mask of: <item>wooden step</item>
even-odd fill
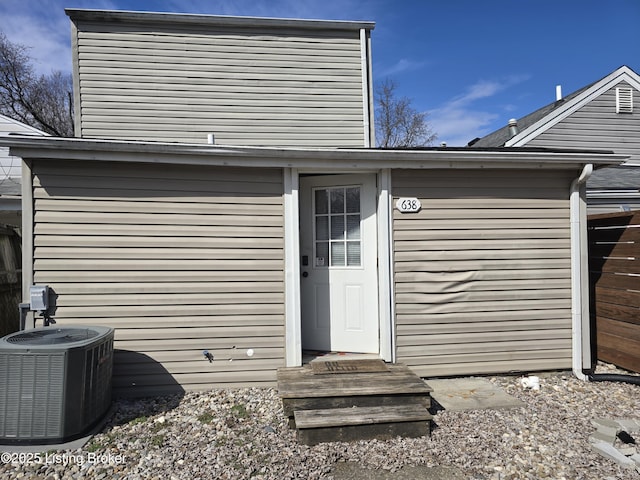
[[[398,394],[394,395],[377,395],[322,397],[288,398],[283,398],[282,402],[284,414],[292,420],[290,426],[295,429],[295,423],[293,423],[294,411],[317,410],[336,408],[371,407],[379,406],[384,407],[411,404],[420,404],[423,408],[428,409],[431,407],[431,397],[427,394],[414,395],[410,394]]]
[[[388,371],[371,373],[345,373],[337,375],[314,375],[310,367],[292,367],[279,369],[277,375],[277,383],[279,395],[282,398],[334,397],[343,396],[386,395],[418,394],[428,395],[432,392],[431,388],[406,366],[401,364],[388,365]]]
[[[290,426],[295,429],[294,410],[313,410],[335,408],[386,406],[411,404],[419,404],[428,409],[431,405],[430,393],[432,389],[403,364],[387,365],[387,370],[383,372],[351,373],[342,373],[338,375],[317,375],[308,367],[283,368],[278,370],[278,393],[282,400],[285,415],[290,418]]]
[[[377,373],[390,371],[387,365],[382,359],[376,358],[358,358],[360,357],[342,359],[334,356],[318,357],[308,364],[314,375],[328,375],[358,373]]]
[[[366,361],[323,359],[324,364],[314,370],[311,366],[278,369],[278,391],[283,403],[284,412],[291,428],[297,428],[300,442],[311,445],[323,442],[356,440],[377,438],[386,439],[398,436],[418,437],[430,434],[431,415],[427,412],[431,404],[431,388],[404,364],[385,364],[379,360]]]
[[[349,441],[368,439],[389,439],[397,436],[410,437],[420,437],[430,434],[430,421],[432,417],[423,405],[419,403],[410,403],[404,405],[340,408],[334,408],[314,410],[299,410],[294,412],[299,441],[307,445],[313,445],[324,442]]]

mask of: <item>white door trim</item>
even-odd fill
[[[289,367],[302,365],[301,318],[300,287],[300,252],[299,229],[299,174],[296,168],[284,168],[284,204],[285,276],[285,365]]]
[[[393,211],[391,189],[391,169],[383,169],[378,174],[378,204],[377,209],[378,231],[378,272],[379,324],[380,340],[379,353],[382,359],[388,362],[395,362],[395,335],[394,315],[393,260],[392,235],[392,215]]]
[[[302,366],[300,282],[299,188],[299,170],[294,168],[284,168],[284,229],[285,251],[285,363],[287,367]],[[394,316],[393,288],[392,225],[391,169],[376,171],[356,172],[352,170],[324,172],[314,170],[314,173],[376,173],[378,181],[377,229],[378,233],[378,279],[380,356],[386,361],[391,362],[395,361]]]

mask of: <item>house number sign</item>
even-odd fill
[[[420,211],[421,207],[421,201],[417,198],[399,198],[396,202],[396,209],[403,213],[411,213]]]

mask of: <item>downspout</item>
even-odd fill
[[[578,379],[585,381],[590,380],[584,372],[583,356],[586,350],[584,347],[585,339],[584,317],[583,312],[588,312],[588,308],[584,307],[589,298],[584,294],[588,289],[588,264],[586,234],[585,222],[586,214],[582,193],[586,182],[593,172],[593,164],[586,164],[579,177],[573,180],[570,189],[570,225],[571,247],[571,280],[572,302],[572,371]]]

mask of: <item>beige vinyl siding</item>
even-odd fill
[[[393,197],[419,197],[423,208],[417,213],[393,212],[393,232],[397,361],[408,364],[421,376],[459,375],[571,367],[570,227],[568,194],[573,172],[564,175],[556,171],[524,170],[447,170],[425,171],[392,170]]]
[[[217,145],[364,147],[364,131],[361,44],[358,30],[311,30],[264,27],[252,29],[240,26],[160,25],[78,21],[76,34],[81,126],[80,135],[85,138],[101,138],[206,143],[208,134],[213,132]]]
[[[51,285],[57,295],[55,317],[59,325],[108,325],[116,328],[114,384],[116,394],[144,395],[183,389],[274,384],[276,369],[284,365],[284,260],[282,187],[282,169],[272,169],[77,162],[34,162],[34,283]],[[203,357],[203,349],[215,356],[211,363]],[[246,351],[254,348],[255,355],[248,358]]]
[[[640,163],[640,92],[626,82],[620,82],[601,95],[595,98],[573,113],[526,144],[531,147],[540,146],[554,148],[574,148],[596,150],[609,150],[619,154],[630,155],[629,162]],[[616,113],[616,91],[617,87],[633,89],[633,113]]]

